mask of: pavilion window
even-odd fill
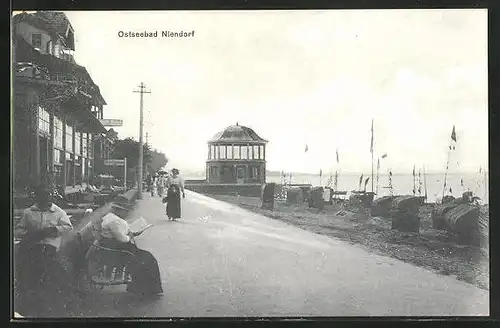
[[[219,151],[220,159],[226,159],[226,146],[219,146]]]
[[[217,166],[214,166],[210,167],[210,177],[217,177],[218,173],[218,171],[219,171]]]
[[[248,159],[248,146],[246,145],[242,146],[241,147],[241,159],[245,159],[244,160]]]
[[[264,156],[264,146],[262,145],[260,146],[259,155],[259,159],[263,160],[265,159]]]
[[[259,146],[253,146],[253,159],[259,159]]]
[[[229,145],[228,147],[227,145],[226,155],[226,159],[233,159],[233,145]]]
[[[234,147],[233,154],[233,158],[236,159],[240,159],[241,157],[241,146],[239,145],[235,145]]]
[[[210,148],[211,150],[210,155],[210,159],[216,159],[216,155],[215,157],[216,152],[215,150],[215,146],[211,145]]]

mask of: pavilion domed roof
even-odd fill
[[[214,135],[210,142],[256,142],[267,143],[268,141],[262,138],[252,129],[248,127],[239,125],[237,122],[236,125],[232,125],[228,127]]]

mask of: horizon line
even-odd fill
[[[488,170],[483,170],[482,172],[476,171],[448,171],[448,174],[481,174],[488,173]],[[315,173],[309,172],[303,172],[295,171],[289,172],[289,171],[284,173],[289,173],[301,175],[315,175],[319,176],[319,172]],[[353,175],[366,174],[366,172],[361,172],[347,171],[345,172],[339,172],[339,175]],[[401,171],[393,171],[392,174],[395,175],[413,175],[412,171],[403,172]],[[205,174],[205,170],[200,169],[192,170],[188,169],[184,172],[191,173]],[[443,174],[446,172],[444,171],[429,171],[425,172],[426,175],[431,174]],[[272,170],[266,170],[266,173],[271,174],[281,174],[282,171]],[[334,172],[323,172],[323,176],[334,174]],[[386,172],[380,172],[379,175],[384,175],[389,174]]]

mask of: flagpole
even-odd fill
[[[415,196],[416,192],[416,179],[415,170],[415,166],[414,164],[413,173],[413,193]]]
[[[372,118],[372,127],[371,131],[372,135],[371,142],[371,158],[372,156],[371,163],[371,191],[373,194],[374,190],[374,183],[373,179],[374,175],[374,146],[374,129],[373,125],[374,121]]]
[[[427,191],[426,176],[425,165],[423,166],[424,178],[424,198],[426,202],[427,200]]]
[[[451,153],[452,143],[453,142],[451,139],[450,144],[448,151],[447,161],[445,171],[444,182],[443,186],[442,201],[443,201],[445,193],[447,182],[447,177],[449,165]]]
[[[379,157],[377,164],[377,168],[376,185],[376,193],[378,196],[379,184],[379,175],[380,163],[380,159]]]

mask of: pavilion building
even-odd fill
[[[268,141],[260,137],[255,131],[248,127],[237,124],[230,126],[216,134],[208,143],[208,157],[206,163],[206,182],[209,184],[224,184],[229,185],[258,184],[260,185],[266,183],[266,145]]]

